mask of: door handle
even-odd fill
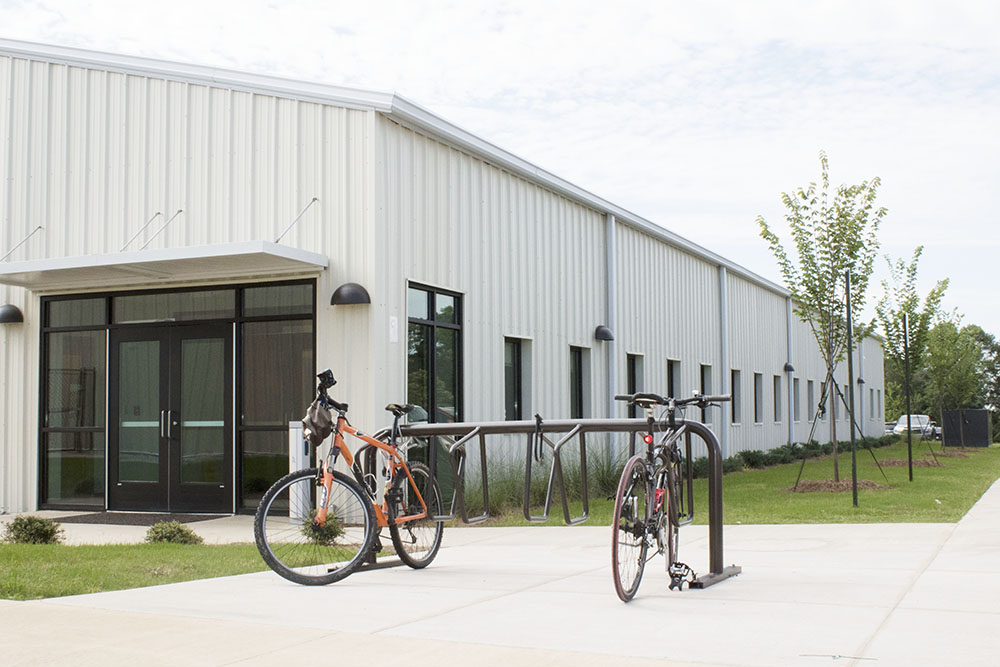
[[[160,415],[160,438],[166,437],[165,428],[165,421],[166,411],[161,410]]]

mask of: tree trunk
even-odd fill
[[[833,448],[834,482],[839,482],[838,449],[838,445],[836,433],[836,411],[835,400],[836,398],[835,383],[831,374],[829,399],[830,403],[830,408],[829,412],[830,418],[830,423],[831,441]]]

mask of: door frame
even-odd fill
[[[235,507],[234,386],[235,371],[234,358],[235,323],[209,323],[196,321],[188,323],[155,324],[110,328],[108,341],[107,446],[107,506],[109,510],[183,512],[232,513]],[[180,440],[175,429],[180,429],[183,416],[179,414],[181,377],[181,342],[194,338],[220,338],[223,343],[223,388],[223,483],[184,483],[180,478],[181,456]],[[157,482],[121,482],[118,476],[120,407],[119,402],[120,380],[120,343],[149,340],[159,342],[160,381],[158,385],[160,414],[158,458],[159,468]]]

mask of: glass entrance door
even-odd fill
[[[146,327],[113,329],[110,336],[109,391],[109,508],[119,510],[233,512],[232,410],[233,394],[232,324]]]

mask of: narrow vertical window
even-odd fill
[[[680,388],[679,386],[680,378],[680,361],[676,360],[667,360],[667,396],[676,398],[679,397],[678,392]]]
[[[793,418],[795,422],[801,421],[800,394],[800,382],[798,378],[793,378]]]
[[[731,387],[732,399],[730,404],[731,408],[731,423],[736,424],[741,423],[742,412],[741,371],[733,369],[731,372]]]
[[[870,387],[869,393],[870,413],[871,413],[869,418],[873,420],[877,418],[877,407],[875,403],[874,396],[874,389]]]
[[[782,413],[781,406],[782,402],[781,397],[781,376],[775,375],[773,378],[773,397],[774,419],[775,422],[782,422]]]
[[[712,367],[709,365],[700,365],[700,393],[706,395],[710,395],[712,391],[711,373]],[[701,409],[701,419],[702,423],[707,423],[708,421],[707,409]]]
[[[570,346],[570,417],[574,419],[586,418],[589,412],[589,357],[587,348]]]
[[[643,358],[639,355],[628,354],[626,360],[627,384],[627,393],[632,394],[642,391],[644,383],[643,378]],[[627,409],[628,418],[635,418],[638,413],[635,404],[630,404]]]
[[[762,395],[763,391],[763,381],[761,373],[753,373],[753,388],[754,410],[754,423],[761,423],[763,418],[763,399]]]
[[[813,380],[807,380],[807,419],[811,421],[814,419],[816,402],[815,399],[815,388]]]
[[[523,382],[522,347],[520,339],[506,338],[504,342],[505,415],[505,419],[517,421],[523,419],[523,394],[522,390]]]
[[[827,395],[827,382],[820,382],[820,398],[824,407],[828,405],[829,399]],[[825,420],[826,416],[825,411],[824,413],[818,404],[816,409],[820,410],[820,418]]]

